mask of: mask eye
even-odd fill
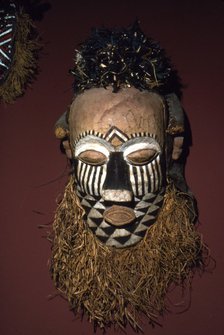
[[[78,155],[78,159],[79,159],[85,163],[87,164],[94,165],[101,165],[106,163],[107,159],[107,157],[102,153],[98,151],[92,150],[86,150]]]
[[[157,154],[157,151],[153,149],[141,149],[143,150],[138,150],[129,154],[126,156],[127,160],[130,164],[137,165],[143,165],[147,164],[154,159]]]

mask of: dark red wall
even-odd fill
[[[56,197],[63,189],[67,174],[65,157],[60,154],[57,140],[54,138],[53,129],[54,123],[70,102],[72,95],[71,87],[72,79],[68,73],[68,69],[73,66],[73,49],[88,36],[91,27],[100,25],[113,26],[126,26],[138,18],[146,34],[159,41],[166,50],[178,70],[183,82],[187,86],[184,90],[183,104],[190,120],[193,136],[193,142],[186,170],[187,179],[198,200],[200,215],[200,229],[217,262],[215,271],[194,279],[191,308],[181,315],[166,315],[162,327],[152,328],[146,325],[146,334],[161,335],[201,335],[224,335],[223,314],[224,287],[223,282],[223,193],[223,122],[224,70],[223,66],[224,52],[223,42],[224,30],[224,2],[220,0],[175,0],[134,0],[124,0],[102,1],[98,0],[62,1],[51,1],[51,7],[38,26],[45,45],[40,62],[41,73],[31,89],[13,105],[1,107],[1,175],[1,202],[0,251],[1,255],[0,304],[0,335],[54,335],[93,334],[92,327],[87,323],[74,318],[65,301],[59,298],[47,299],[55,292],[48,270],[48,260],[50,256],[50,246],[44,237],[45,231],[37,226],[51,223],[56,205]],[[128,330],[128,334],[133,334],[132,330]],[[112,330],[107,334],[115,334]],[[49,182],[58,178],[55,182]]]

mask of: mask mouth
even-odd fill
[[[104,220],[108,223],[117,227],[129,224],[135,220],[136,218],[134,210],[130,208],[122,206],[114,205],[113,206],[106,210],[105,211],[103,215]]]

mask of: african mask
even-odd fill
[[[180,284],[191,277],[192,269],[203,266],[203,259],[206,249],[194,227],[194,222],[196,215],[193,197],[185,182],[181,157],[184,134],[184,115],[179,101],[168,82],[171,70],[162,59],[161,50],[144,36],[137,25],[124,31],[96,31],[96,36],[91,38],[76,55],[76,68],[71,71],[75,76],[75,95],[68,112],[61,117],[56,125],[56,136],[61,139],[66,153],[71,163],[72,172],[62,200],[59,204],[55,218],[51,268],[52,277],[57,287],[67,298],[74,313],[83,310],[94,325],[104,328],[112,324],[123,327],[129,322],[136,330],[140,329],[139,312],[147,316],[150,323],[155,323],[166,307],[166,294],[171,283]]]
[[[3,0],[0,5],[0,101],[10,103],[23,94],[28,84],[31,83],[34,78],[37,71],[37,54],[40,49],[40,44],[38,40],[37,33],[34,28],[33,22],[29,15],[25,12],[23,8],[18,5],[16,1],[5,1]]]

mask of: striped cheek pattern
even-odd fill
[[[77,165],[77,169],[76,176],[77,182],[80,188],[83,193],[90,194],[94,196],[99,196],[106,177],[106,164],[98,166],[90,165],[78,160]]]
[[[130,179],[132,187],[133,192],[136,197],[140,197],[148,193],[157,193],[160,188],[161,190],[163,177],[162,178],[161,164],[160,159],[161,161],[160,155],[157,155],[155,159],[149,163],[145,165],[137,166],[129,164],[129,169]]]

